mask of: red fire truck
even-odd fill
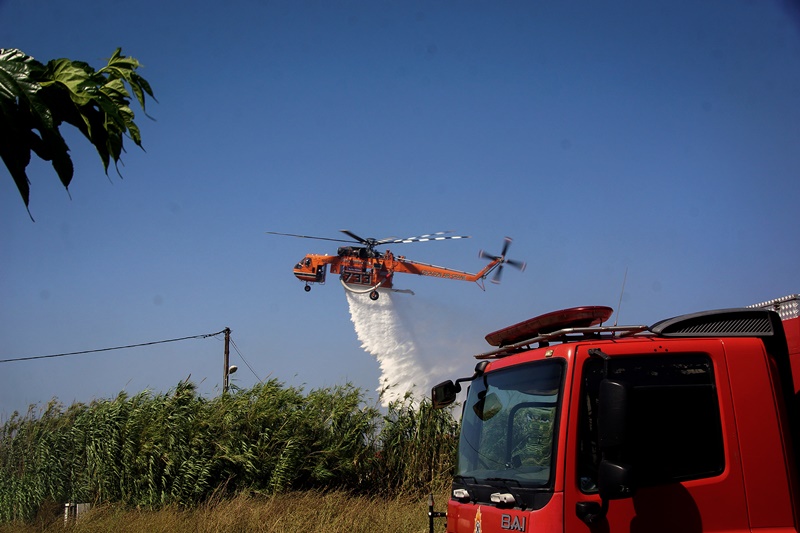
[[[439,384],[431,390],[435,408],[454,403],[463,383],[469,387],[463,404],[457,465],[446,514],[430,511],[431,525],[435,516],[446,516],[446,532],[596,532],[687,533],[708,531],[777,533],[800,532],[800,502],[797,458],[800,441],[800,412],[796,400],[800,386],[800,295],[795,294],[748,307],[695,313],[664,320],[650,326],[606,326],[613,312],[609,307],[581,307],[549,313],[486,335],[492,349],[476,356],[479,361],[472,376]]]

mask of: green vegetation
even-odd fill
[[[74,170],[68,147],[59,129],[65,123],[77,128],[96,149],[106,172],[111,161],[117,164],[124,149],[123,142],[125,135],[141,148],[140,130],[134,121],[134,114],[130,106],[131,96],[126,87],[130,89],[144,111],[146,94],[154,99],[150,84],[136,72],[140,65],[136,59],[123,56],[119,47],[108,60],[107,65],[96,71],[85,62],[66,59],[51,60],[45,65],[16,49],[0,49],[0,157],[6,165],[20,193],[26,208],[29,204],[30,184],[26,171],[32,153],[46,161],[50,161],[64,187],[68,187],[73,177]]]
[[[152,518],[171,514],[191,522],[206,509],[226,509],[247,503],[251,519],[272,503],[283,500],[283,507],[295,507],[294,499],[330,505],[330,498],[349,498],[352,504],[371,509],[373,501],[409,505],[425,519],[424,493],[445,491],[455,455],[457,425],[448,410],[433,410],[428,400],[417,404],[410,396],[389,406],[386,412],[366,404],[363,392],[349,385],[305,391],[272,380],[249,389],[239,389],[212,399],[201,398],[193,384],[184,381],[166,395],[144,392],[131,397],[123,393],[113,399],[64,407],[54,401],[38,412],[32,407],[25,416],[15,414],[0,429],[0,524],[51,523],[65,502],[92,502],[96,508],[89,514],[105,521],[122,513],[148,513]],[[384,515],[362,512],[375,521]],[[335,520],[349,520],[346,512]],[[203,530],[187,524],[186,529]]]

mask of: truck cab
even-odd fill
[[[800,325],[797,294],[752,307],[691,314],[662,321],[651,326],[601,326],[596,319],[609,316],[608,308],[590,307],[570,309],[543,315],[486,336],[497,348],[476,357],[480,360],[472,376],[436,385],[432,390],[434,407],[453,404],[463,382],[469,387],[462,409],[457,465],[446,515],[447,532],[605,532],[798,531],[798,475],[796,463],[797,421],[791,359],[797,356]]]

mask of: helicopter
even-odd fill
[[[348,292],[359,294],[369,294],[370,299],[374,301],[379,298],[378,288],[397,292],[413,294],[413,291],[393,288],[393,278],[396,273],[413,274],[448,279],[475,282],[485,291],[484,280],[494,271],[492,282],[499,284],[503,267],[506,263],[524,272],[527,263],[506,258],[506,252],[513,239],[506,237],[500,255],[494,255],[481,251],[478,256],[490,262],[481,270],[475,274],[410,260],[402,255],[395,256],[390,250],[380,251],[376,248],[383,245],[471,238],[463,235],[449,235],[450,231],[441,232],[406,238],[397,238],[393,237],[384,239],[364,238],[348,230],[339,230],[351,239],[328,238],[267,231],[266,234],[346,243],[350,245],[338,247],[336,255],[307,254],[293,268],[294,275],[305,283],[304,290],[309,292],[313,283],[325,284],[329,266],[331,274],[338,274],[341,283]]]

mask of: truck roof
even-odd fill
[[[628,337],[644,334],[661,337],[758,337],[771,342],[779,342],[785,346],[786,338],[776,306],[785,310],[784,315],[798,312],[799,295],[790,295],[786,297],[748,307],[707,311],[683,315],[660,321],[650,326],[644,325],[622,326],[584,325],[580,323],[595,324],[599,316],[610,317],[606,307],[579,307],[544,314],[486,335],[487,342],[499,347],[491,351],[475,355],[477,359],[501,358],[531,349],[534,345],[545,346],[552,342],[570,342]]]

